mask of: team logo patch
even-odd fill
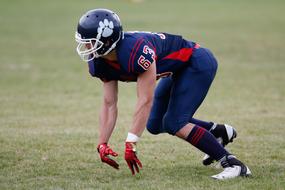
[[[105,21],[100,21],[99,24],[99,28],[98,26],[97,32],[102,34],[103,37],[108,37],[112,35],[113,33],[114,26],[113,22],[106,19],[103,20]]]

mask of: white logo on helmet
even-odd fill
[[[99,24],[99,26],[97,30],[98,33],[101,34],[102,37],[108,37],[112,35],[113,34],[113,30],[114,26],[112,21],[108,21],[107,19],[104,19],[104,21],[100,21]]]
[[[77,38],[82,39],[82,37],[80,33],[76,32],[76,34]]]

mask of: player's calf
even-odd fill
[[[226,124],[213,124],[212,128],[209,130],[216,138],[219,143],[224,147],[228,144],[232,142],[233,142],[234,138],[238,137],[237,136],[237,133],[235,129],[231,126]],[[213,163],[215,160],[214,158],[206,154],[203,159],[202,163],[205,165],[209,165]]]

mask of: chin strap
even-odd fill
[[[120,34],[118,38],[111,46],[104,54],[99,56],[100,57],[106,55],[112,51],[114,49],[121,38],[124,39],[124,33],[122,32],[120,32]]]

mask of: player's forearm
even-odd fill
[[[117,105],[118,104],[114,103],[110,105],[103,103],[103,105],[101,109],[100,119],[99,138],[98,142],[99,144],[108,142],[114,129],[116,123],[117,115]]]
[[[154,93],[154,89],[156,84],[156,66],[154,62],[153,64],[151,64],[147,71],[146,71],[138,76],[137,83],[137,101],[136,108],[133,120],[132,126],[129,132],[135,135],[134,139],[138,140],[138,138],[136,138],[141,136],[146,126],[147,121],[149,116],[153,100]],[[131,139],[133,138],[127,138],[127,140]]]
[[[132,127],[131,128],[129,132],[130,132],[138,136],[139,137],[141,136],[146,126],[147,121],[149,116],[152,104],[153,99],[152,97],[148,97],[143,100],[139,100],[137,103],[135,113],[133,119]]]

